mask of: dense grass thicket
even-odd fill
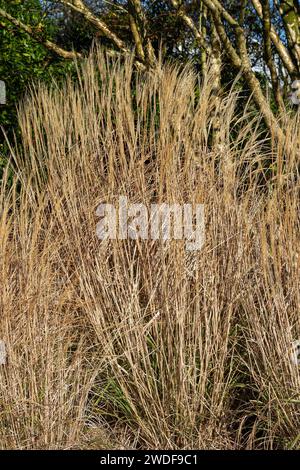
[[[7,363],[0,366],[0,442],[3,449],[123,448],[128,449],[300,449],[300,368],[291,361],[292,342],[300,338],[300,290],[299,151],[300,135],[299,116],[287,112],[278,117],[286,139],[278,143],[264,132],[260,117],[247,105],[240,116],[236,111],[239,98],[234,89],[221,100],[220,109],[216,111],[210,79],[199,84],[192,69],[166,65],[148,73],[136,73],[131,59],[110,59],[99,49],[78,68],[79,83],[68,80],[63,89],[36,87],[18,110],[22,145],[11,143],[11,165],[15,175],[11,183],[9,167],[4,173],[0,196],[0,276],[1,296],[0,338],[6,343]],[[100,241],[96,235],[96,208],[100,202],[116,202],[120,195],[126,195],[129,201],[148,205],[154,202],[205,203],[205,244],[201,251],[187,252],[183,241],[119,240]],[[220,115],[222,144],[210,146],[210,132],[217,111]]]

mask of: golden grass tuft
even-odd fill
[[[135,72],[132,60],[111,60],[99,49],[78,70],[78,84],[68,78],[63,89],[38,86],[20,107],[19,117],[23,145],[11,147],[11,159],[16,173],[11,188],[8,184],[8,169],[4,176],[0,196],[1,298],[0,339],[5,341],[8,362],[0,367],[0,442],[3,449],[129,448],[158,449],[249,449],[300,448],[300,369],[290,362],[291,342],[300,338],[300,319],[299,117],[281,116],[287,142],[279,144],[262,136],[260,119],[247,105],[241,117],[236,114],[237,95],[233,90],[222,99],[220,106],[222,144],[211,150],[208,139],[214,115],[210,79],[199,85],[192,69],[165,65],[148,74]],[[187,252],[182,241],[171,242],[122,240],[100,241],[96,235],[96,208],[100,202],[116,202],[120,195],[126,195],[130,202],[205,203],[205,245],[200,252]]]

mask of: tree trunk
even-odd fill
[[[212,98],[214,101],[214,117],[212,125],[212,146],[217,150],[219,149],[221,142],[221,130],[220,115],[221,93],[221,47],[220,40],[215,27],[213,20],[211,22],[211,53],[210,60],[211,72],[212,86],[213,84],[212,93]]]
[[[290,52],[298,69],[298,73],[300,73],[300,25],[299,10],[299,6],[297,6],[297,0],[280,0],[279,9],[283,22],[288,42]]]

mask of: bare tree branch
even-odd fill
[[[275,132],[277,139],[282,141],[284,136],[270,107],[262,91],[260,83],[252,69],[251,63],[249,58],[244,30],[241,26],[221,4],[218,0],[202,0],[212,15],[217,32],[229,58],[234,66],[241,71],[248,84],[253,96],[254,101],[258,109],[261,113],[270,132]],[[223,24],[222,17],[231,26],[234,28],[237,46],[237,50],[228,37]],[[194,29],[192,21],[186,21],[186,25],[191,24],[190,28],[195,35],[195,27]],[[173,4],[179,5],[176,0],[171,0]]]
[[[295,64],[297,64],[298,71],[300,71],[300,28],[299,7],[294,0],[280,0],[279,5],[279,10],[281,15],[287,38],[290,52],[294,60]]]
[[[154,50],[148,34],[149,29],[147,19],[142,7],[140,0],[129,0],[129,12],[131,9],[131,19],[132,23],[131,27],[134,38],[137,46],[140,50],[146,62],[149,66],[153,66],[156,62],[156,58]]]
[[[262,0],[263,21],[264,41],[264,54],[266,63],[270,73],[271,81],[275,100],[279,109],[283,109],[284,104],[280,90],[280,86],[276,69],[272,53],[272,43],[270,34],[271,32],[271,20],[270,7],[269,0]]]
[[[297,74],[297,70],[288,50],[282,42],[275,29],[273,25],[271,24],[270,32],[270,36],[273,43],[285,67],[289,73],[292,77]],[[260,18],[263,19],[262,5],[259,0],[251,0],[254,7]]]
[[[25,32],[42,45],[47,49],[52,52],[65,59],[72,59],[81,58],[83,54],[73,51],[67,51],[51,41],[43,37],[40,30],[38,30],[30,26],[25,24],[21,21],[12,16],[0,7],[0,16],[6,20],[11,24]],[[0,25],[6,29],[6,25],[3,21]]]
[[[79,13],[85,18],[85,20],[94,26],[99,30],[109,39],[114,43],[117,48],[126,53],[131,53],[131,51],[126,45],[123,40],[116,35],[107,25],[104,21],[95,15],[93,13],[83,2],[82,0],[58,0],[60,3]]]
[[[145,60],[145,53],[143,45],[143,38],[142,40],[140,29],[135,19],[135,15],[130,13],[129,12],[129,16],[130,26],[133,38],[135,43],[137,56],[143,63]]]
[[[187,15],[186,10],[185,10],[183,5],[178,2],[178,0],[171,0],[171,3],[174,8],[176,8],[178,17],[181,17],[184,22],[192,32],[200,48],[207,50],[209,46],[208,45],[205,39],[202,34],[201,30],[196,26],[193,20],[190,16]]]

